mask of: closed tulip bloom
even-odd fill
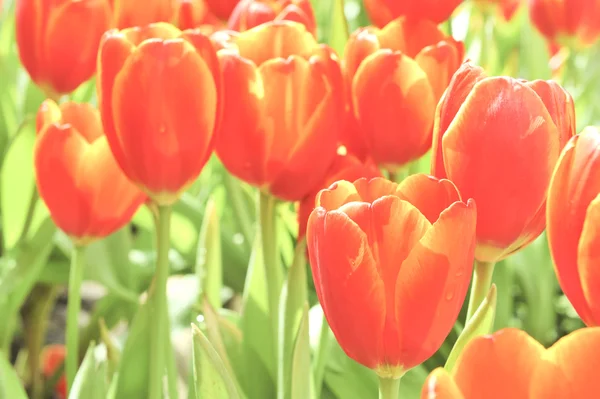
[[[303,199],[321,182],[335,157],[341,130],[344,102],[341,69],[332,49],[317,43],[313,35],[301,24],[287,20],[267,23],[241,33],[231,31],[218,33],[214,37],[225,48],[219,51],[224,78],[224,115],[217,145],[217,154],[229,172],[241,179],[283,200],[296,201]]]
[[[342,147],[338,153],[333,163],[330,167],[323,182],[315,186],[312,192],[299,203],[298,212],[299,230],[298,239],[305,237],[307,222],[311,212],[315,207],[316,197],[321,190],[327,188],[337,181],[341,180],[354,181],[364,177],[369,179],[376,177],[381,177],[381,173],[374,163],[369,160],[364,162],[355,156],[345,151]]]
[[[70,102],[58,105],[51,100],[46,100],[41,106],[37,116],[38,133],[35,148],[35,163],[36,181],[40,196],[47,206],[56,225],[80,245],[111,234],[129,222],[134,213],[145,200],[145,195],[126,178],[113,157],[103,132],[98,110],[90,105]]]
[[[354,182],[340,181],[319,193],[307,227],[307,243],[316,291],[328,322],[338,342],[347,355],[359,363],[374,370],[383,378],[398,378],[408,370],[429,358],[440,346],[452,328],[464,300],[470,279],[475,243],[476,210],[474,201],[462,202],[454,185],[449,180],[440,180],[421,174],[410,176],[398,185],[382,178],[360,179]]]
[[[257,26],[263,23],[275,20],[287,20],[299,22],[306,26],[307,30],[315,36],[317,27],[314,12],[310,0],[241,0],[237,5],[230,16],[228,24],[230,29],[238,31],[244,31]]]
[[[200,28],[204,30],[203,33],[209,30],[208,26],[212,26],[215,28],[207,34],[211,34],[218,29],[221,23],[215,15],[211,13],[205,1],[206,0],[177,0],[177,7],[175,21],[178,28],[182,30]]]
[[[346,141],[356,143],[364,142],[368,152],[379,165],[389,169],[400,167],[424,155],[431,147],[435,108],[438,101],[464,57],[464,45],[444,35],[433,22],[398,18],[381,29],[373,27],[361,28],[352,34],[346,46],[344,57],[346,80],[358,129],[348,130],[346,134],[360,134],[361,138],[348,137]]]
[[[547,233],[549,244],[557,275],[562,289],[580,316],[587,325],[600,325],[600,254],[598,250],[600,246],[600,164],[600,130],[589,127],[578,135],[574,136],[564,149],[553,175],[548,195],[547,218]]]
[[[147,25],[156,22],[171,22],[176,12],[176,0],[108,0],[111,4],[113,12],[114,26],[119,29],[123,29],[133,27]]]
[[[230,16],[235,7],[240,0],[205,0],[208,5],[213,13],[220,19],[227,20]]]
[[[445,0],[441,1],[431,0],[364,0],[364,5],[368,15],[372,23],[380,27],[384,26],[394,19],[401,16],[405,16],[419,20],[428,20],[438,24],[447,20],[459,4],[461,4],[462,0]]]
[[[536,28],[550,41],[557,42],[566,46],[571,46],[575,45],[584,46],[592,45],[596,41],[600,35],[600,22],[597,17],[600,12],[600,0],[528,0],[530,18]]]
[[[575,131],[575,118],[572,97],[557,84],[551,81],[525,81],[504,77],[487,77],[482,69],[467,62],[456,73],[438,106],[434,131],[432,159],[432,174],[440,178],[448,178],[455,183],[462,195],[475,199],[478,209],[477,242],[476,259],[482,262],[496,262],[523,248],[541,234],[545,227],[546,197],[551,176],[561,150]]]
[[[146,192],[151,199],[159,205],[168,205],[174,203],[182,192],[197,178],[212,152],[214,139],[221,113],[221,74],[215,50],[209,38],[198,31],[181,31],[168,23],[158,23],[139,28],[133,28],[120,31],[114,30],[107,32],[102,41],[98,59],[98,96],[105,132],[113,154],[126,175]]]
[[[41,367],[40,368],[45,379],[50,380],[63,362],[64,362],[66,354],[66,350],[65,345],[53,344],[44,347],[40,356]],[[54,388],[54,392],[58,399],[67,399],[67,386],[66,379],[63,372]]]
[[[16,5],[15,18],[16,38],[20,60],[33,81],[50,97],[54,97],[72,92],[80,85],[92,77],[96,68],[96,56],[101,36],[110,26],[110,7],[106,0],[57,0],[53,1],[17,0]]]

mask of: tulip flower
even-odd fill
[[[423,20],[410,20],[402,17],[391,22],[382,29],[373,27],[361,28],[352,34],[346,46],[344,57],[347,83],[355,118],[358,124],[357,129],[346,130],[346,136],[358,134],[363,137],[348,137],[344,139],[355,152],[368,152],[379,166],[393,170],[421,157],[431,148],[432,134],[436,105],[454,73],[461,63],[464,55],[464,45],[443,34],[434,23]],[[368,148],[362,151],[356,148],[361,142]]]
[[[338,342],[347,355],[359,363],[376,371],[382,381],[401,377],[406,371],[426,360],[439,348],[455,323],[470,281],[475,243],[476,209],[474,200],[462,201],[456,187],[449,181],[418,174],[410,176],[399,184],[380,178],[358,180],[354,182],[339,181],[318,194],[315,208],[309,218],[306,237],[316,291],[326,318]]]
[[[342,78],[339,64],[332,50],[323,45],[319,45],[313,35],[301,24],[288,21],[267,22],[245,32],[221,32],[212,36],[225,48],[219,51],[224,77],[224,115],[217,144],[217,154],[231,174],[281,199],[292,201],[302,200],[323,180],[336,155],[344,107]]]
[[[43,90],[48,97],[55,98],[71,92],[94,75],[96,65],[96,56],[101,36],[110,26],[110,8],[106,0],[58,0],[50,2],[44,2],[32,0],[18,0],[16,4],[15,16],[16,40],[20,60],[33,81]]]
[[[511,328],[507,328],[490,335],[477,337],[467,345],[459,358],[459,362],[451,374],[441,368],[434,370],[428,377],[422,389],[422,399],[547,399],[594,398],[598,389],[591,383],[597,376],[598,363],[597,354],[600,349],[600,328],[588,328],[577,330],[560,339],[548,350],[523,331]]]
[[[241,0],[237,5],[230,16],[228,24],[230,29],[238,31],[245,31],[266,22],[276,20],[287,20],[299,22],[306,26],[307,30],[316,35],[317,26],[313,9],[310,0]]]
[[[302,239],[305,235],[307,222],[310,214],[315,207],[315,201],[319,191],[328,187],[337,181],[341,180],[354,181],[360,178],[368,178],[381,177],[381,173],[374,163],[369,161],[363,162],[353,155],[349,153],[341,146],[333,163],[328,170],[325,180],[316,186],[312,193],[299,202],[298,213],[299,229],[298,240]]]
[[[64,345],[53,344],[44,347],[40,356],[40,360],[42,373],[45,379],[49,379],[53,377],[55,373],[64,361],[66,354],[66,349]],[[54,391],[58,399],[67,399],[67,386],[65,377],[63,373],[54,388]]]
[[[37,116],[38,135],[35,150],[35,165],[37,185],[41,197],[45,202],[56,225],[80,245],[108,235],[119,229],[129,222],[134,213],[145,200],[143,193],[130,182],[122,172],[114,159],[104,135],[98,111],[90,105],[68,102],[58,106],[53,100],[46,100],[41,106]]]
[[[175,19],[177,27],[182,30],[199,28],[203,29],[203,33],[208,34],[213,34],[221,23],[216,16],[211,13],[205,1],[206,0],[177,0],[177,7]],[[211,25],[214,29],[210,29]]]
[[[153,201],[160,205],[169,205],[175,202],[179,196],[198,176],[213,150],[214,134],[218,127],[221,111],[221,74],[215,50],[209,38],[197,31],[182,31],[166,23],[158,23],[139,28],[132,28],[121,31],[111,30],[103,36],[98,59],[98,94],[101,113],[107,139],[117,161],[127,176],[144,190]]]
[[[240,0],[205,0],[210,8],[212,13],[216,15],[219,19],[227,20],[230,16],[235,7]]]
[[[589,127],[571,139],[564,149],[552,177],[548,194],[547,217],[547,235],[556,273],[562,289],[580,316],[587,325],[593,326],[600,325],[600,272],[598,268],[600,256],[597,249],[600,248],[600,233],[598,229],[600,222],[600,130]]]
[[[114,26],[119,29],[123,29],[133,27],[147,25],[156,22],[170,22],[175,14],[176,8],[176,0],[108,0],[111,4],[113,12]]]
[[[591,46],[600,36],[600,23],[597,16],[600,11],[600,3],[596,0],[531,0],[528,2],[530,18],[533,24],[549,41],[554,41],[566,46]]]
[[[457,6],[461,4],[462,0],[446,0],[442,1],[430,0],[401,0],[364,0],[364,5],[368,15],[373,24],[382,27],[394,19],[401,16],[405,16],[419,20],[426,20],[431,21],[437,24],[444,22],[450,17]]]

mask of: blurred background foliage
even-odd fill
[[[33,295],[57,296],[56,287],[67,285],[71,241],[52,224],[47,210],[36,194],[32,158],[35,130],[35,114],[44,97],[19,64],[14,34],[14,0],[4,1],[0,19],[0,224],[1,241],[0,276],[0,350],[11,355],[20,377],[27,378],[19,353],[27,339],[28,299]],[[265,354],[264,330],[268,324],[256,322],[265,318],[265,282],[253,265],[258,260],[251,258],[256,220],[254,190],[227,174],[217,159],[213,158],[194,185],[175,206],[172,227],[171,268],[177,292],[170,296],[173,328],[189,333],[190,321],[202,326],[206,315],[199,290],[208,285],[198,283],[197,268],[207,261],[207,225],[219,233],[224,281],[211,283],[225,305],[220,312],[227,317],[220,320],[222,338],[233,363],[242,368],[242,383],[254,397],[271,397],[255,369],[273,368]],[[586,51],[561,51],[551,60],[548,45],[528,20],[526,7],[521,5],[512,19],[507,22],[495,8],[487,8],[485,16],[479,4],[469,0],[462,4],[444,29],[466,44],[468,57],[485,67],[490,75],[506,75],[527,79],[556,79],[574,96],[579,130],[599,122],[600,93],[591,83],[600,80],[600,49],[597,45]],[[86,280],[98,282],[105,289],[93,308],[82,337],[82,348],[88,348],[90,342],[101,340],[100,319],[110,330],[123,321],[130,321],[138,310],[138,298],[153,276],[153,221],[149,210],[141,208],[130,226],[107,238],[91,245],[87,253]],[[560,337],[583,325],[557,284],[544,234],[525,250],[498,264],[494,278],[499,291],[495,329],[510,326],[522,328],[545,345],[550,345]],[[374,374],[347,358],[331,337],[321,335],[321,314],[313,287],[310,291],[309,334],[312,349],[329,345],[329,357],[320,360],[325,383],[322,398],[368,398],[377,396],[377,381]],[[339,52],[343,51],[348,32],[370,23],[359,0],[313,0],[317,17],[320,41],[328,43]],[[429,370],[444,364],[465,318],[466,305],[455,328],[437,354],[407,375],[402,385],[403,398],[416,398]],[[292,265],[297,227],[295,212],[291,205],[279,205],[282,256],[286,265]],[[247,344],[263,358],[250,368],[243,360],[240,338],[242,330]],[[78,89],[72,96],[75,100],[95,103],[95,83],[91,81]],[[427,154],[411,168],[412,173],[429,171],[429,158]],[[218,222],[204,223],[207,208]],[[126,333],[110,344],[120,348]],[[242,318],[237,311],[243,305],[248,307]],[[247,323],[244,318],[252,318],[254,323]],[[209,199],[214,206],[205,207]],[[129,362],[141,361],[133,357]]]

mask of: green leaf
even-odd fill
[[[92,342],[89,347],[74,380],[73,385],[69,393],[69,399],[103,399],[107,397],[108,388],[106,364],[105,360],[97,360],[95,353],[95,346]]]
[[[193,342],[193,366],[196,397],[198,399],[212,398],[217,399],[240,399],[239,395],[232,378],[228,373],[221,359],[213,347],[208,340],[196,325],[192,324]]]
[[[303,314],[303,309],[308,297],[307,290],[307,284],[306,261],[305,257],[306,251],[306,244],[304,239],[296,247],[293,264],[289,270],[287,279],[284,283],[280,300],[280,319],[278,343],[279,345],[278,353],[279,357],[278,362],[278,398],[289,398],[291,390],[291,373],[293,350]]]
[[[7,355],[0,350],[0,399],[27,399],[28,397],[23,387],[19,378],[7,359]]]
[[[331,11],[330,30],[328,38],[328,44],[337,52],[340,57],[343,55],[345,46],[349,36],[348,27],[344,11],[344,0],[332,0],[331,7]]]
[[[196,271],[201,289],[201,291],[206,297],[211,305],[215,308],[221,308],[221,292],[223,284],[222,279],[222,261],[220,237],[219,219],[214,201],[211,198],[207,203],[205,210],[204,219],[200,231],[196,262]]]
[[[299,327],[296,341],[294,346],[291,373],[291,399],[305,399],[314,398],[314,386],[312,378],[310,347],[308,303],[305,301]]]
[[[448,358],[444,367],[450,372],[452,371],[460,355],[468,343],[473,339],[482,335],[489,334],[492,330],[494,323],[497,293],[496,287],[493,283],[487,295],[471,319],[466,325],[463,331],[458,338]]]
[[[336,340],[332,340],[331,343],[329,366],[326,370],[325,375],[325,383],[329,389],[338,399],[373,399],[377,398],[378,386],[378,379],[373,371],[349,358],[343,351]]]

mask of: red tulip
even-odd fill
[[[40,356],[40,360],[42,373],[45,378],[48,379],[52,378],[57,370],[65,360],[66,353],[66,349],[64,345],[55,344],[44,347]],[[58,399],[67,399],[67,386],[66,379],[63,372],[54,389],[55,394],[57,395]]]
[[[357,129],[345,131],[347,135],[358,134],[361,138],[348,137],[344,140],[356,151],[369,153],[378,164],[388,168],[403,166],[425,154],[431,147],[433,126],[436,104],[462,61],[464,54],[464,45],[443,34],[433,22],[398,18],[380,30],[374,27],[361,28],[352,34],[346,46],[344,54],[348,91],[351,98],[353,111],[358,124]],[[361,142],[368,147],[362,151],[356,148]]]
[[[108,0],[111,4],[113,10],[114,26],[119,29],[123,29],[133,27],[147,25],[156,22],[170,22],[175,14],[176,6],[175,0]]]
[[[139,28],[133,28],[120,31],[114,30],[107,32],[102,41],[98,61],[98,88],[100,109],[108,142],[118,163],[128,177],[145,191],[151,199],[160,205],[173,204],[198,176],[213,151],[214,135],[221,118],[221,73],[215,50],[209,38],[198,31],[181,31],[167,23],[158,23]]]
[[[220,28],[222,24],[216,16],[210,12],[205,0],[177,0],[177,7],[175,19],[177,27],[182,30],[199,28],[203,29],[211,34],[215,31]],[[213,26],[215,29],[209,30],[208,26]]]
[[[227,20],[230,16],[235,7],[240,0],[205,0],[211,10],[211,12],[221,19]]]
[[[556,272],[562,289],[580,316],[587,325],[600,325],[600,271],[597,267],[600,263],[600,231],[598,227],[600,223],[600,131],[595,128],[586,128],[582,133],[573,137],[565,147],[553,175],[548,194],[547,219],[547,234]]]
[[[269,21],[286,20],[298,22],[306,26],[307,30],[316,36],[316,30],[317,26],[313,9],[310,0],[241,0],[234,9],[229,19],[229,28],[238,31],[244,31],[252,28]]]
[[[523,81],[505,77],[487,77],[482,69],[467,62],[458,70],[438,106],[434,131],[432,159],[432,174],[440,178],[447,178],[453,181],[464,196],[475,199],[478,207],[477,241],[476,258],[483,262],[496,262],[523,248],[541,234],[545,227],[546,197],[551,176],[561,149],[575,132],[575,118],[572,97],[557,84],[551,81]]]
[[[145,200],[145,196],[125,177],[111,154],[106,138],[103,134],[99,112],[90,105],[68,102],[59,106],[51,100],[47,100],[41,105],[37,118],[38,135],[35,148],[35,165],[37,185],[41,197],[47,206],[56,225],[80,245],[98,238],[108,236],[129,222],[134,213]]]
[[[354,182],[340,181],[319,193],[307,226],[307,244],[317,294],[325,315],[338,342],[349,357],[374,370],[383,378],[398,378],[409,369],[423,362],[439,348],[454,324],[466,294],[471,275],[475,242],[476,209],[474,201],[461,202],[459,193],[451,182],[420,174],[410,176],[398,185],[382,178],[360,179]]]
[[[224,115],[217,145],[217,154],[229,172],[241,179],[284,200],[297,201],[307,196],[324,178],[336,155],[343,113],[343,85],[339,64],[332,50],[325,46],[320,46],[302,24],[288,21],[278,21],[264,24],[244,32],[221,32],[212,36],[225,48],[219,51],[224,78]]]
[[[394,19],[401,16],[405,16],[419,20],[428,20],[438,24],[444,22],[450,17],[457,6],[461,4],[462,0],[445,0],[441,1],[433,0],[364,0],[364,5],[372,23],[380,27],[384,26]]]
[[[96,56],[101,36],[110,26],[110,8],[106,0],[58,0],[52,1],[20,0],[16,3],[15,19],[16,37],[20,60],[34,82],[50,97],[54,97],[72,92],[80,85],[92,77],[96,67]]]

